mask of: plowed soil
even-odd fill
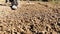
[[[60,34],[60,5],[58,4],[54,5],[56,4],[52,4],[47,2],[33,2],[29,4],[26,2],[22,2],[18,5],[18,9],[16,10],[12,10],[9,6],[5,5],[1,5],[0,8],[0,34]],[[33,4],[32,5],[32,3],[33,3]]]

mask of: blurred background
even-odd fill
[[[60,0],[19,0],[22,1],[29,1],[27,2],[31,1],[35,1],[44,2],[49,2],[55,4],[56,4],[60,3]]]
[[[60,0],[17,0],[20,1],[38,1],[47,2],[56,3],[60,3]],[[5,0],[0,0],[0,4],[2,2],[5,2]]]

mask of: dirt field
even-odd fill
[[[33,2],[33,4],[29,4],[25,2],[21,2],[21,5],[20,3],[17,10],[11,10],[11,8],[10,7],[6,5],[7,6],[3,5],[3,7],[1,4],[0,9],[0,34],[60,34],[60,5],[59,4],[55,5],[52,4],[47,2]]]

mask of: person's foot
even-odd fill
[[[13,10],[17,9],[17,7],[18,6],[14,5],[11,7]]]

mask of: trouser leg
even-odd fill
[[[9,1],[7,0],[4,2],[7,3]]]
[[[11,3],[13,7],[13,5],[17,6],[18,4],[17,0],[13,0]]]
[[[16,0],[12,0],[11,3],[11,8],[13,9],[17,9],[18,1]]]

